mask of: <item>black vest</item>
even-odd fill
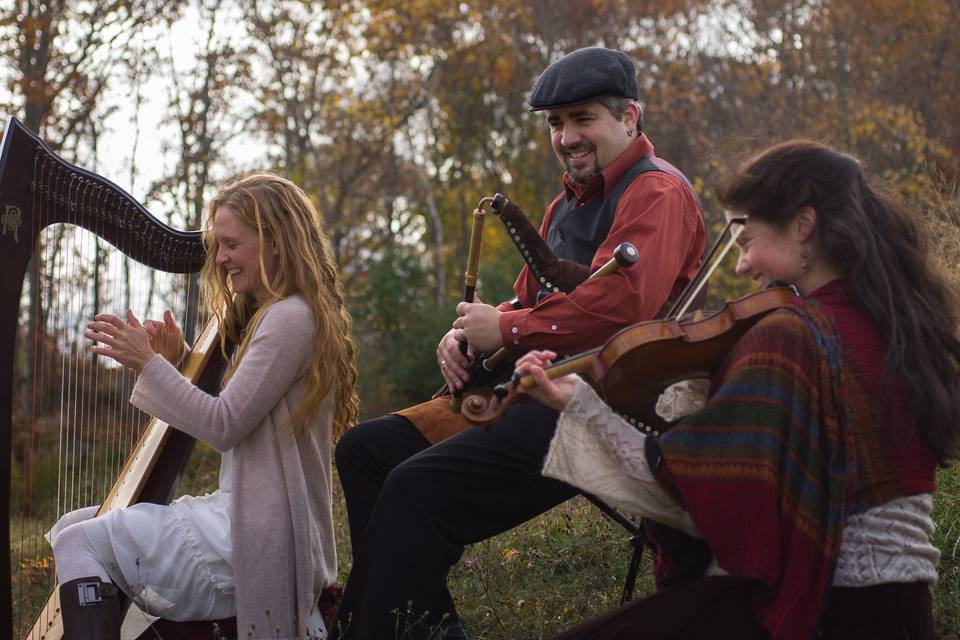
[[[558,257],[574,261],[584,265],[590,265],[599,246],[606,240],[613,222],[618,204],[625,190],[636,177],[643,173],[660,170],[650,158],[646,156],[634,164],[630,169],[617,183],[606,198],[597,197],[580,207],[576,207],[576,198],[566,198],[557,203],[545,241]]]

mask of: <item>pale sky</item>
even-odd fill
[[[157,70],[143,85],[140,107],[137,111],[128,81],[119,78],[111,84],[105,103],[119,106],[117,110],[107,116],[102,123],[104,132],[99,144],[99,164],[96,171],[129,192],[139,201],[143,202],[151,183],[171,173],[176,164],[176,157],[162,148],[165,140],[176,147],[180,135],[179,126],[169,113],[168,104],[171,88],[168,69]],[[168,30],[165,26],[154,30],[149,36],[158,39],[158,47],[164,57],[169,55],[181,81],[186,82],[189,70],[196,64],[195,54],[203,49],[207,30],[194,6],[185,8],[184,16]],[[233,165],[227,169],[221,161],[214,164],[212,177],[214,184],[249,164],[248,158],[255,158],[254,149],[263,152],[252,139],[240,136],[230,143],[223,155]],[[222,19],[217,22],[217,33],[238,29],[239,21]],[[136,140],[136,172],[132,182],[130,169],[136,130],[135,117],[139,122],[139,136]],[[152,212],[163,218],[171,204],[145,203]]]

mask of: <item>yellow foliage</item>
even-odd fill
[[[950,166],[956,159],[952,151],[938,140],[928,136],[922,115],[906,106],[881,102],[868,102],[854,109],[850,115],[849,135],[853,147],[865,157],[870,171],[892,182],[901,190],[923,191],[927,187],[927,172],[930,167]]]
[[[956,182],[949,182],[940,174],[921,174],[913,177],[908,189],[901,189],[900,194],[917,209],[924,220],[932,246],[934,264],[960,295],[960,185]]]

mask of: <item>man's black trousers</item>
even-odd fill
[[[557,423],[558,412],[527,398],[510,406],[504,416],[487,429],[472,427],[432,447],[407,418],[390,415],[362,423],[347,432],[335,449],[337,468],[346,497],[353,550],[353,566],[330,638],[384,640],[416,636],[418,630],[427,630],[456,614],[445,582],[450,567],[460,558],[464,546],[487,539],[526,521],[575,495],[577,491],[570,486],[539,474]]]

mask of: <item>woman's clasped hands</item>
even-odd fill
[[[140,373],[148,362],[159,353],[174,365],[178,363],[184,349],[182,334],[170,311],[166,309],[163,321],[147,320],[142,324],[129,308],[126,313],[126,322],[114,314],[99,314],[95,316],[94,321],[88,324],[83,336],[98,343],[89,348],[94,353],[112,358],[121,364]]]

